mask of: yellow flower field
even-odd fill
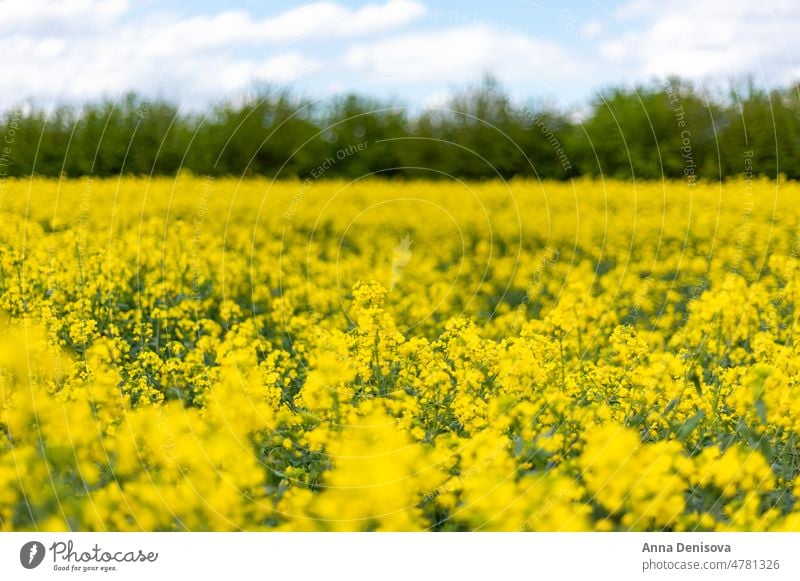
[[[724,183],[540,182],[244,181],[181,176],[176,179],[6,180],[0,186],[0,530],[496,530],[509,531],[616,530],[800,530],[798,459],[800,352],[795,294],[800,292],[800,185],[743,180]]]

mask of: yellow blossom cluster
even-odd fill
[[[800,314],[800,186],[783,182],[733,180],[719,183],[547,182],[530,181],[463,183],[373,180],[312,182],[218,179],[180,175],[173,179],[4,180],[0,193],[0,530],[560,531],[601,530],[800,530],[800,397],[800,334],[793,333]]]

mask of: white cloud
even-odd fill
[[[438,91],[429,95],[422,100],[422,108],[429,109],[438,109],[447,107],[451,97],[450,93],[446,91]]]
[[[186,54],[191,54],[201,50],[214,50],[252,41],[252,29],[255,24],[247,13],[236,11],[227,11],[211,16],[197,16],[169,24],[160,24],[157,29],[147,33],[147,38],[141,48],[146,55],[156,57],[174,57]]]
[[[394,27],[398,24],[404,24],[425,15],[426,9],[422,4],[411,0],[391,0],[384,5],[371,4],[364,7],[349,16],[342,28],[342,32],[348,35],[360,35],[381,32]]]
[[[424,14],[424,6],[411,0],[389,0],[383,4],[371,4],[356,10],[352,10],[334,2],[325,1],[308,4],[291,9],[276,16],[257,20],[244,11],[227,11],[213,15],[202,15],[189,18],[164,27],[152,33],[153,42],[146,48],[151,54],[165,56],[241,44],[286,43],[302,40],[319,41],[333,37],[352,38],[376,34],[407,23]]]
[[[253,33],[257,38],[288,42],[313,35],[341,37],[353,37],[379,33],[409,22],[422,16],[425,12],[424,6],[412,0],[390,0],[384,4],[370,4],[356,10],[351,10],[336,3],[324,1],[306,5],[290,10],[274,18],[266,19],[255,26]]]
[[[0,13],[0,29],[5,31],[17,27],[35,27],[61,21],[79,21],[85,23],[107,22],[117,17],[126,11],[128,7],[128,0],[27,0],[23,1],[4,1]]]
[[[242,90],[257,80],[288,82],[314,70],[320,63],[297,48],[299,42],[315,43],[336,37],[341,42],[386,32],[422,16],[425,7],[413,0],[389,0],[354,8],[326,0],[302,5],[270,17],[260,18],[242,10],[230,10],[208,15],[178,16],[149,11],[138,12],[125,0],[24,0],[4,3],[0,16],[0,40],[4,69],[0,79],[0,110],[33,96],[39,104],[111,97],[132,89],[148,94],[155,93],[199,102],[220,97],[220,92]]]
[[[668,0],[657,3],[646,0],[633,0],[617,10],[617,15],[630,30],[627,34],[607,39],[600,45],[603,56],[622,61],[637,78],[675,74],[692,78],[740,76],[749,73],[765,75],[771,84],[789,81],[796,69],[791,56],[800,50],[800,37],[796,34],[800,25],[800,4],[793,0],[772,0],[768,2],[753,2],[749,0]]]
[[[591,20],[583,24],[582,24],[579,30],[579,35],[587,39],[593,39],[599,36],[603,31],[603,24],[596,20]]]
[[[267,60],[262,64],[255,67],[251,74],[258,80],[265,80],[277,82],[289,82],[311,73],[322,65],[316,60],[308,58],[301,53],[296,51],[278,55]]]
[[[484,25],[473,25],[433,31],[400,35],[389,39],[356,45],[345,54],[345,61],[352,69],[376,76],[390,77],[399,76],[412,79],[438,79],[462,83],[466,80],[471,80],[489,71],[503,81],[528,80],[544,77],[550,79],[567,77],[576,71],[575,64],[561,51],[553,46],[521,34],[499,31]]]
[[[675,74],[700,79],[756,73],[772,85],[794,81],[800,71],[792,56],[800,51],[800,1],[780,0],[758,3],[748,0],[626,0],[611,13],[599,11],[569,28],[553,14],[557,43],[547,43],[523,32],[524,22],[512,27],[470,14],[427,12],[421,0],[361,0],[361,6],[350,6],[342,0],[314,0],[262,18],[245,9],[221,9],[207,14],[166,12],[155,2],[139,3],[128,0],[0,0],[0,52],[3,56],[3,73],[0,77],[0,111],[31,96],[38,105],[115,96],[132,89],[147,95],[160,95],[195,106],[248,89],[254,81],[293,83],[315,95],[338,90],[376,91],[437,100],[450,88],[471,82],[490,71],[513,93],[586,93],[602,84],[635,81]],[[482,15],[500,8],[488,5]]]
[[[657,7],[652,0],[631,0],[615,10],[615,15],[622,20],[633,18],[654,12]]]
[[[46,59],[51,59],[60,56],[66,50],[66,44],[61,38],[47,37],[37,43],[33,48],[33,52],[36,57]]]

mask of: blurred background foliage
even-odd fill
[[[182,170],[197,174],[310,178],[315,176],[356,178],[373,172],[387,176],[477,179],[520,176],[561,179],[583,175],[623,178],[721,178],[749,172],[772,177],[800,178],[800,85],[766,91],[749,82],[731,85],[727,94],[708,92],[678,77],[633,87],[613,87],[601,92],[581,111],[564,111],[540,101],[515,102],[489,77],[452,95],[447,102],[436,108],[410,108],[353,94],[321,101],[294,96],[289,90],[264,88],[249,97],[220,104],[205,112],[183,111],[173,103],[130,94],[121,100],[45,110],[27,107],[5,112],[0,122],[0,175],[17,176],[35,175],[54,176],[170,175]]]

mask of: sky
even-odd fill
[[[515,98],[539,98],[567,108],[588,102],[598,91],[613,85],[630,85],[676,75],[711,85],[752,77],[757,84],[782,87],[800,78],[796,56],[800,54],[800,3],[795,0],[565,0],[425,1],[421,0],[243,1],[222,2],[175,0],[0,0],[0,110],[26,102],[40,107],[117,98],[130,90],[152,98],[165,98],[195,110],[221,101],[234,100],[265,86],[291,88],[296,94],[317,99],[354,91],[410,106],[439,105],[451,94],[491,74]]]

